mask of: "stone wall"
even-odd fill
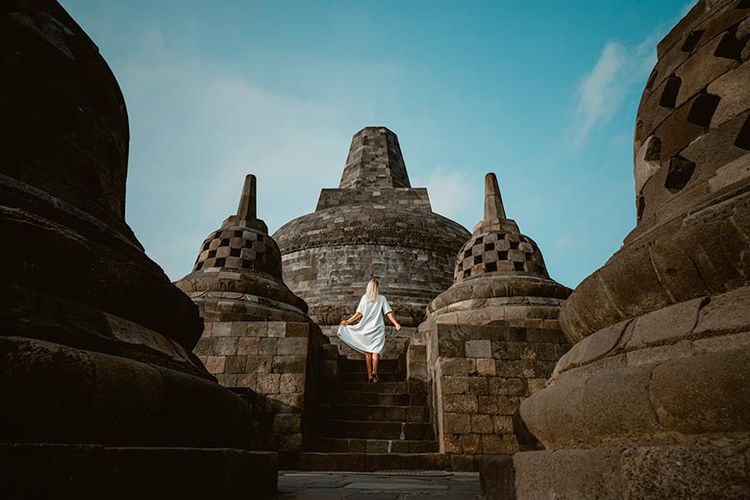
[[[305,414],[305,403],[313,381],[307,379],[313,362],[309,353],[314,352],[313,324],[302,322],[285,322],[236,321],[208,323],[195,351],[206,367],[217,379],[220,384],[244,395],[252,404],[257,427],[255,435],[259,447],[283,452],[300,451],[303,445],[303,421]]]
[[[452,465],[455,470],[477,469],[483,454],[512,454],[520,449],[518,438],[513,427],[513,417],[524,399],[544,386],[557,361],[569,347],[555,319],[538,319],[534,326],[512,326],[508,324],[477,325],[432,323],[427,322],[420,327],[421,333],[429,338],[426,357],[433,385],[433,404],[440,451],[452,455]]]

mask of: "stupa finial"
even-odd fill
[[[257,218],[256,207],[256,177],[252,174],[246,175],[240,200],[238,208],[237,215],[240,220],[252,220]]]
[[[505,212],[496,176],[494,173],[487,173],[485,177],[485,193],[484,216],[484,220],[487,221],[495,219],[507,219]]]

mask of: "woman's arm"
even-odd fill
[[[392,324],[393,324],[396,329],[396,331],[400,331],[401,327],[401,325],[396,321],[395,317],[392,312],[387,313],[387,317]]]
[[[349,325],[357,321],[362,317],[362,313],[358,312],[354,312],[356,313],[349,318],[345,320],[342,320],[340,324],[343,325]]]

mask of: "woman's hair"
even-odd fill
[[[377,279],[373,278],[368,282],[366,291],[366,295],[369,301],[373,302],[377,299],[379,292],[379,285]]]

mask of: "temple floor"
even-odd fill
[[[318,500],[349,499],[380,499],[384,500],[415,499],[482,499],[478,473],[429,471],[403,471],[368,473],[334,472],[306,472],[280,471],[278,482],[278,499],[314,499]]]

